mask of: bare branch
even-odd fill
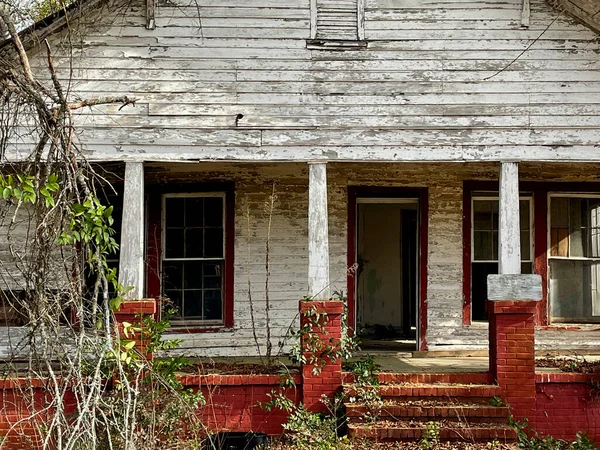
[[[25,50],[22,42],[17,31],[14,23],[9,14],[8,10],[6,6],[0,5],[0,18],[4,23],[10,35],[18,53],[24,73],[28,81],[32,83],[34,82],[34,78],[32,74],[30,66],[28,57]]]
[[[64,95],[62,87],[59,81],[54,67],[52,55],[50,45],[47,39],[43,40],[47,50],[47,55],[48,67],[50,72],[54,87],[58,96],[60,102],[64,107],[67,103],[66,99]]]
[[[68,108],[71,110],[79,109],[85,107],[91,107],[99,105],[108,104],[122,103],[122,105],[119,109],[131,104],[135,106],[135,102],[139,99],[135,98],[131,98],[127,96],[117,96],[113,97],[101,97],[94,99],[89,99],[76,103],[72,103],[68,104]]]

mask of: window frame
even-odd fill
[[[168,198],[222,198],[222,216],[221,220],[223,232],[222,257],[218,258],[200,258],[196,257],[190,258],[180,258],[166,257],[166,253],[164,250],[161,255],[161,275],[160,279],[161,287],[161,295],[164,295],[163,277],[164,275],[163,263],[171,261],[210,261],[217,260],[222,261],[223,272],[225,272],[226,262],[227,217],[226,196],[226,192],[220,191],[215,192],[196,192],[164,193],[161,197],[161,248],[166,250],[166,206]],[[221,287],[221,300],[222,306],[221,315],[221,319],[204,320],[200,319],[171,319],[172,326],[179,326],[216,325],[223,326],[225,320],[224,316],[225,290],[225,273],[223,273]]]
[[[475,210],[474,205],[475,201],[488,200],[496,200],[499,204],[499,194],[497,191],[477,190],[472,190],[468,192],[466,190],[462,193],[469,198],[469,214],[468,219],[469,223],[468,234],[469,247],[468,256],[468,279],[464,288],[463,319],[463,324],[484,323],[488,322],[485,320],[477,320],[473,319],[473,276],[472,263],[498,263],[498,260],[475,260],[475,244],[474,240],[475,230]],[[533,193],[519,192],[519,201],[528,201],[529,205],[529,259],[525,260],[521,257],[520,264],[527,263],[531,264],[532,273],[535,273],[535,222],[534,217],[535,207],[534,209],[535,201]],[[465,323],[465,316],[468,315],[468,323]]]
[[[318,26],[319,3],[323,0],[310,0],[310,24],[309,39],[307,39],[307,48],[313,50],[342,50],[346,49],[350,50],[367,47],[367,43],[365,39],[365,0],[356,0],[356,37],[351,39],[338,36],[334,34],[323,36],[319,35]]]
[[[163,228],[163,195],[178,194],[193,194],[201,196],[207,193],[215,192],[223,194],[225,198],[224,219],[224,255],[222,311],[222,321],[217,324],[210,324],[205,321],[173,321],[172,326],[166,333],[191,333],[216,332],[233,328],[234,324],[234,268],[235,246],[235,182],[214,182],[200,183],[170,182],[166,181],[159,184],[150,184],[146,186],[146,258],[148,262],[146,269],[146,296],[160,300],[162,297],[162,284]]]
[[[599,318],[596,320],[584,320],[584,318],[576,318],[554,317],[552,311],[552,305],[550,285],[550,264],[552,260],[567,261],[600,261],[600,257],[585,257],[577,256],[573,257],[569,256],[552,256],[552,243],[551,234],[552,230],[551,213],[551,204],[552,198],[575,198],[584,199],[595,198],[600,199],[600,192],[586,192],[560,191],[552,190],[547,192],[546,215],[547,224],[546,229],[546,238],[547,246],[546,250],[547,266],[547,316],[548,324],[596,324],[600,323],[600,316],[592,316]],[[569,253],[570,251],[570,241],[569,243]]]
[[[491,192],[489,196],[484,195],[480,192],[471,195],[471,201],[470,216],[471,224],[470,228],[471,250],[470,255],[471,263],[491,263],[498,262],[498,260],[475,260],[474,243],[474,234],[475,230],[474,221],[474,202],[484,200],[495,200],[499,202],[499,195],[495,195],[495,192]],[[533,206],[534,202],[532,194],[525,194],[519,193],[519,201],[523,201],[525,200],[529,202],[529,230],[530,234],[529,251],[529,260],[524,260],[521,256],[521,265],[525,262],[533,265],[534,261],[534,256],[535,246],[534,239],[535,235],[534,224],[534,210]]]

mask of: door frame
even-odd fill
[[[395,187],[353,186],[348,186],[348,207],[347,260],[348,274],[347,279],[348,301],[348,322],[351,328],[356,328],[357,293],[356,270],[351,270],[357,264],[357,198],[416,198],[418,202],[419,231],[418,254],[419,261],[418,274],[418,285],[419,291],[417,309],[417,322],[418,326],[417,333],[417,350],[422,351],[427,349],[426,333],[427,329],[427,259],[428,229],[428,187],[419,188]]]

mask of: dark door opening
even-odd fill
[[[357,198],[357,260],[358,264],[356,290],[356,323],[358,332],[363,340],[363,346],[390,347],[416,350],[418,324],[419,228],[418,199],[396,198]]]

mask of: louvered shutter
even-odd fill
[[[348,40],[355,40],[359,39],[359,13],[358,15],[359,4],[363,3],[359,0],[316,0],[316,32],[312,34],[314,38],[319,39]]]

